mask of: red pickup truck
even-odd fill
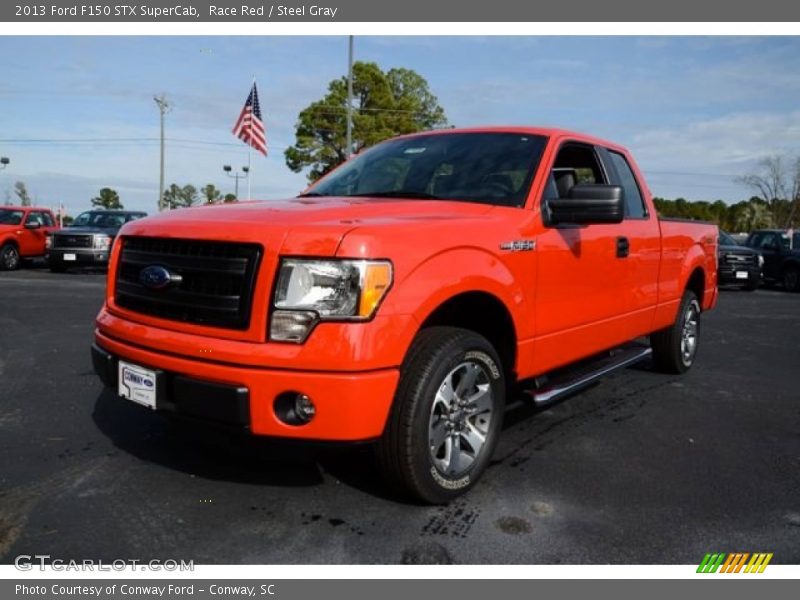
[[[295,199],[175,211],[125,224],[113,248],[105,303],[98,316],[92,354],[96,373],[119,395],[150,408],[219,421],[262,435],[312,440],[375,441],[380,465],[388,480],[422,502],[445,503],[473,486],[488,464],[500,433],[507,390],[518,384],[528,387],[533,402],[545,404],[580,389],[604,374],[651,356],[658,369],[681,374],[695,362],[702,313],[717,303],[717,227],[710,224],[659,220],[646,184],[628,151],[614,143],[562,130],[530,128],[481,128],[430,132],[396,138],[377,145],[350,160]]]
[[[14,270],[20,267],[22,259],[44,257],[46,250],[46,241],[49,234],[59,229],[52,212],[48,209],[44,208],[20,206],[0,206],[0,270]]]

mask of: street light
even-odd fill
[[[232,168],[231,165],[223,165],[223,171],[225,171],[228,176],[235,179],[235,196],[237,200],[239,199],[238,192],[239,183],[239,179],[246,179],[249,175],[249,167],[244,165],[241,169],[243,173],[236,172],[232,172]]]

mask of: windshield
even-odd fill
[[[739,245],[737,241],[725,232],[721,231],[719,233],[719,244],[725,246],[735,246]]]
[[[80,214],[72,223],[70,227],[91,227],[113,229],[118,229],[128,222],[145,216],[144,214],[134,213],[112,213],[89,211]]]
[[[513,133],[456,133],[452,134],[431,134],[391,140],[380,144],[356,157],[323,179],[306,194],[310,196],[367,196],[456,200],[520,207],[524,204],[534,174],[546,142],[546,137]]]
[[[5,225],[19,225],[22,221],[23,215],[23,211],[14,210],[6,209],[0,209],[0,224]]]

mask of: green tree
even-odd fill
[[[394,68],[384,72],[374,63],[356,62],[353,66],[353,153],[390,137],[423,130],[443,127],[448,124],[444,110],[422,76],[410,69]],[[310,167],[308,179],[313,182],[346,160],[346,132],[347,78],[343,77],[329,82],[328,92],[322,99],[314,102],[300,112],[295,129],[296,143],[285,151],[286,165],[296,173]]]
[[[237,198],[235,194],[229,193],[224,195],[223,202],[226,203],[232,203],[237,202]]]
[[[17,181],[14,186],[15,192],[20,201],[20,206],[32,206],[31,198],[27,190],[25,183],[21,181]]]
[[[114,190],[105,186],[100,191],[97,197],[92,198],[91,203],[94,206],[101,207],[105,209],[122,209],[124,207],[120,200],[118,193]]]
[[[198,193],[196,188],[191,185],[186,185],[181,187],[173,183],[164,192],[162,203],[162,208],[179,208],[190,207],[198,202]]]
[[[215,204],[222,201],[223,197],[221,192],[212,184],[208,184],[203,187],[201,191],[204,197],[206,204]]]

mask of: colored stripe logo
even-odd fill
[[[697,568],[697,573],[748,573],[752,574],[757,573],[763,573],[773,556],[773,553],[707,553]]]

